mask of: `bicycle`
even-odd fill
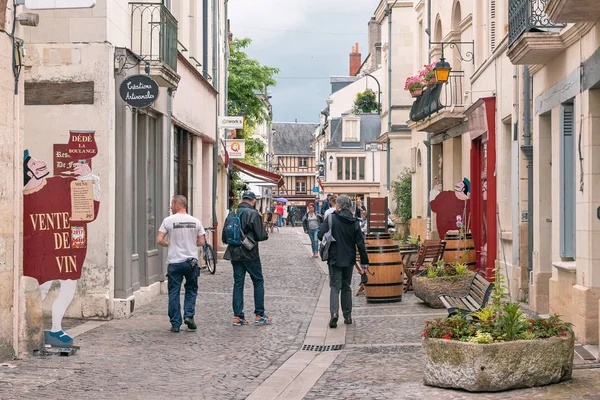
[[[209,244],[209,237],[207,232],[212,232],[214,235],[215,228],[210,227],[206,227],[204,237],[205,243],[202,247],[203,256],[202,256],[205,263],[205,266],[211,274],[215,274],[216,270],[216,265],[217,261],[214,254],[214,250],[211,244]]]

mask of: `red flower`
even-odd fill
[[[449,335],[445,335],[444,334],[443,339],[450,340],[451,340],[451,336]]]

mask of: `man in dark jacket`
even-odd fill
[[[244,315],[243,293],[246,271],[250,276],[254,285],[255,324],[270,325],[271,320],[264,311],[264,282],[258,246],[258,242],[267,240],[268,236],[259,213],[255,210],[256,198],[254,192],[243,192],[242,200],[234,214],[240,218],[240,226],[244,235],[257,243],[250,251],[243,245],[236,246],[229,243],[223,258],[232,261],[234,276],[233,299],[232,303],[234,315],[233,325],[239,326],[249,324]],[[222,242],[227,245],[227,235],[223,228]],[[225,228],[232,217],[230,213],[224,224]]]
[[[327,210],[331,207],[329,200],[332,195],[333,194],[328,194],[325,200],[323,201],[320,212],[321,215],[324,215]]]
[[[369,262],[365,244],[364,235],[360,228],[360,224],[351,211],[352,203],[348,196],[343,195],[338,197],[337,201],[340,211],[335,211],[329,218],[325,218],[319,230],[318,239],[322,240],[325,234],[330,228],[329,221],[331,221],[332,228],[332,235],[336,241],[331,243],[328,261],[330,280],[330,310],[331,316],[329,324],[330,328],[337,328],[340,294],[341,290],[341,302],[344,319],[344,323],[351,324],[352,302],[351,280],[356,258],[357,247],[360,255],[361,270],[364,274]]]

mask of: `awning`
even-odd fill
[[[282,176],[255,166],[250,165],[237,160],[233,160],[234,167],[246,174],[258,179],[271,183],[275,184],[279,187],[283,186],[284,182]]]

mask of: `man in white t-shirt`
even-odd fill
[[[159,229],[157,244],[168,248],[168,270],[167,274],[168,282],[168,294],[169,298],[168,313],[172,327],[171,332],[179,332],[182,322],[180,300],[180,291],[183,280],[185,276],[184,321],[190,331],[197,329],[194,319],[200,269],[198,265],[198,247],[205,244],[205,232],[200,220],[187,214],[187,200],[185,196],[175,195],[171,202],[172,215],[164,219]]]
[[[326,210],[324,215],[323,216],[324,219],[326,219],[328,215],[340,210],[339,206],[337,206],[337,196],[333,195],[332,195],[329,197],[329,201],[330,207]]]

